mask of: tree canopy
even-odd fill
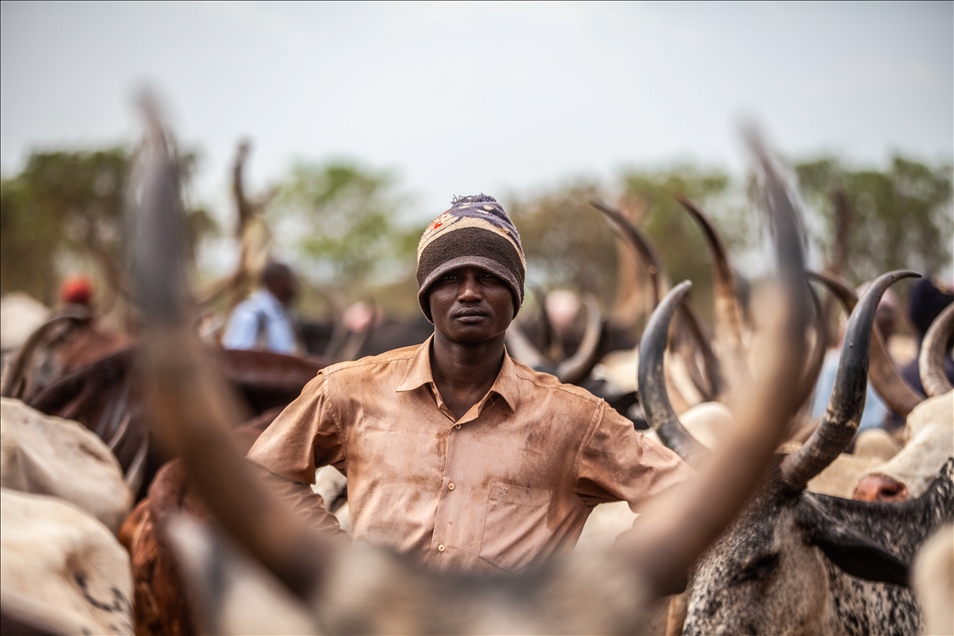
[[[292,169],[289,177],[280,184],[279,195],[267,211],[269,219],[275,224],[278,240],[297,250],[302,266],[316,283],[364,294],[370,287],[392,283],[408,273],[421,229],[408,230],[398,222],[409,201],[397,191],[395,180],[388,172],[371,169],[349,161],[334,160],[321,163],[299,162]]]
[[[518,192],[504,201],[521,234],[530,269],[528,284],[548,290],[559,287],[596,292],[608,309],[618,300],[620,244],[610,225],[588,202],[594,198],[628,210],[654,243],[673,281],[694,280],[694,303],[704,317],[710,310],[710,257],[699,230],[674,198],[678,193],[695,201],[709,214],[735,256],[750,244],[755,215],[746,182],[718,169],[680,164],[662,168],[625,170],[611,181],[573,179],[536,192]],[[374,297],[387,311],[415,311],[414,252],[426,219],[409,224],[414,203],[391,172],[344,160],[296,163],[277,187],[277,193],[264,213],[275,234],[279,251],[315,285],[337,288],[347,302]],[[818,214],[812,238],[835,269],[855,285],[890,269],[909,268],[931,273],[950,266],[953,228],[951,168],[895,156],[885,169],[848,167],[837,158],[825,157],[792,165],[806,207]],[[131,156],[123,146],[83,151],[34,152],[19,175],[3,179],[0,201],[0,285],[3,293],[21,289],[48,303],[54,302],[59,277],[78,263],[120,263],[125,182]],[[215,227],[204,209],[190,206],[188,216],[194,246]],[[194,153],[181,158],[185,184],[196,167]]]
[[[841,275],[856,284],[890,270],[906,268],[929,274],[936,273],[951,264],[954,221],[952,214],[952,169],[950,165],[930,166],[913,160],[894,156],[887,170],[850,169],[837,159],[828,157],[797,163],[794,167],[803,196],[821,215],[824,221],[821,233],[815,237]]]
[[[21,173],[11,178],[3,178],[0,194],[0,290],[4,293],[17,290],[26,292],[47,303],[54,303],[59,279],[67,268],[99,269],[99,275],[110,276],[104,269],[121,267],[123,231],[123,216],[127,176],[131,159],[130,151],[122,147],[111,147],[97,150],[37,152],[31,155]],[[217,227],[205,209],[191,207],[187,211],[190,245],[195,246],[201,238]],[[185,154],[180,161],[185,184],[197,164],[195,154]]]

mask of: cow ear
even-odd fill
[[[910,565],[846,524],[844,520],[836,519],[826,510],[825,501],[835,501],[837,498],[803,492],[794,509],[796,523],[805,531],[806,543],[819,547],[829,560],[849,575],[866,580],[909,587]],[[848,500],[850,504],[856,504],[865,509],[868,504]]]
[[[879,546],[855,533],[824,524],[825,527],[816,527],[810,538],[810,542],[820,548],[833,563],[849,575],[866,580],[908,587],[910,574],[909,566],[898,558]]]

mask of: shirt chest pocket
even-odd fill
[[[485,519],[480,541],[479,558],[507,572],[514,572],[529,566],[540,553],[548,538],[547,520],[551,498],[551,490],[524,487],[492,481],[488,495]]]

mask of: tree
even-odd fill
[[[935,273],[950,265],[953,231],[951,165],[933,167],[895,155],[886,171],[869,169],[851,170],[832,157],[798,163],[794,166],[805,201],[823,218],[822,229],[815,238],[829,256],[829,264],[848,280],[857,284],[890,270],[906,268],[926,273]],[[844,244],[839,246],[838,236]]]
[[[697,312],[706,320],[712,316],[712,263],[711,256],[700,230],[676,199],[677,194],[686,197],[701,206],[722,236],[731,255],[746,247],[750,239],[750,223],[744,218],[744,210],[734,204],[732,183],[727,173],[714,169],[702,169],[693,165],[683,164],[663,169],[640,171],[631,170],[623,175],[624,195],[630,202],[629,207],[643,217],[637,220],[656,247],[673,284],[686,280],[693,281],[692,300]]]
[[[394,178],[386,172],[373,170],[348,161],[328,161],[321,163],[302,162],[295,165],[289,178],[279,186],[279,194],[266,213],[275,224],[277,240],[298,250],[305,263],[305,271],[317,284],[341,289],[349,300],[357,300],[360,295],[369,293],[373,287],[396,283],[413,276],[412,263],[421,228],[402,228],[398,222],[407,202],[406,197],[396,191]]]
[[[577,181],[540,194],[512,200],[507,207],[519,231],[528,264],[529,283],[541,286],[545,289],[570,288],[578,291],[589,290],[609,302],[613,299],[616,274],[616,257],[615,238],[610,226],[588,202],[601,197],[600,187],[595,182]]]
[[[55,301],[58,282],[65,264],[72,259],[87,267],[91,261],[103,269],[101,273],[108,279],[116,275],[121,266],[126,180],[131,159],[129,151],[121,146],[97,150],[37,152],[31,155],[21,173],[12,178],[2,180],[0,195],[0,292],[5,293],[16,290],[24,291],[49,304]],[[194,248],[200,237],[214,230],[216,225],[204,209],[193,207],[187,211],[190,245]],[[195,169],[196,155],[190,153],[180,158],[184,184]]]

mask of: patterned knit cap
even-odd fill
[[[503,280],[509,287],[513,297],[515,316],[522,304],[526,271],[526,261],[517,230],[501,205],[492,196],[480,195],[453,198],[451,208],[432,221],[422,235],[417,252],[417,279],[419,284],[418,301],[427,319],[432,322],[427,294],[431,286],[443,275],[454,268],[470,265],[486,270]]]

